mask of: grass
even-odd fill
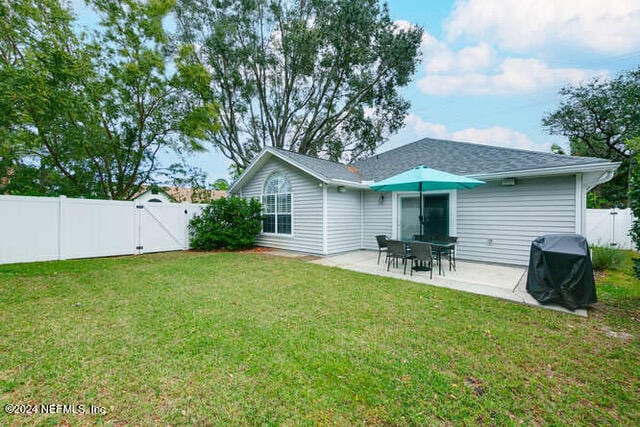
[[[626,252],[617,248],[601,246],[591,246],[593,270],[599,271],[619,269],[625,257]]]
[[[0,266],[0,403],[94,405],[106,408],[105,415],[0,415],[0,425],[13,423],[210,424],[351,424],[355,423],[396,424],[636,424],[640,423],[640,283],[630,275],[630,256],[619,269],[598,276],[600,302],[589,319],[405,281],[328,268],[300,261],[253,254],[189,252],[114,258]]]

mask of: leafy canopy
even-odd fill
[[[100,28],[89,37],[73,32],[74,16],[60,0],[15,0],[9,8],[6,2],[0,3],[3,18],[0,29],[0,130],[3,176],[10,175],[14,186],[22,183],[22,190],[76,196],[127,199],[137,193],[142,185],[153,181],[160,168],[156,157],[164,150],[180,152],[203,149],[203,140],[217,129],[217,106],[204,90],[209,84],[209,77],[201,65],[185,62],[189,51],[175,44],[164,30],[163,22],[175,5],[171,0],[125,1],[94,0],[89,2],[100,17]],[[37,188],[27,189],[21,176],[38,175]]]
[[[568,137],[572,155],[598,157],[622,162],[614,179],[598,187],[590,196],[590,207],[607,207],[628,205],[631,201],[628,197],[629,190],[630,160],[632,152],[626,142],[640,135],[640,68],[619,75],[612,79],[597,78],[583,85],[563,87],[559,94],[564,98],[557,110],[545,116],[542,122],[548,133]]]
[[[422,32],[418,27],[403,28],[392,21],[386,6],[375,0],[183,0],[176,9],[182,40],[191,44],[194,63],[202,64],[211,75],[212,83],[209,96],[219,101],[221,132],[209,134],[216,147],[242,171],[262,147],[271,146],[336,160],[349,160],[373,151],[384,139],[385,134],[401,128],[410,104],[398,94],[398,88],[407,85],[419,60],[419,48]]]
[[[630,193],[629,193],[630,205],[634,218],[629,234],[637,250],[640,251],[640,137],[636,137],[626,142],[631,155]],[[636,271],[636,276],[640,279],[640,275]]]

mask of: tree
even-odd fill
[[[565,150],[559,145],[554,143],[551,147],[551,152],[555,154],[564,155],[566,154]]]
[[[569,140],[572,155],[599,157],[622,162],[614,179],[598,188],[601,197],[611,205],[628,205],[630,201],[628,197],[630,168],[629,161],[631,154],[626,142],[640,134],[640,68],[622,74],[612,79],[597,78],[583,85],[565,87],[561,89],[560,94],[564,98],[557,110],[543,117],[543,125],[549,133],[566,136]]]
[[[83,101],[74,87],[75,82],[87,80],[92,73],[89,54],[80,49],[80,40],[71,29],[72,15],[56,0],[21,0],[9,3],[1,1],[0,9],[0,65],[0,176],[5,178],[7,191],[17,184],[28,180],[30,175],[40,177],[40,182],[47,181],[49,176],[54,176],[53,181],[59,182],[59,176],[50,169],[50,162],[44,162],[38,167],[37,153],[47,149],[47,145],[65,126],[66,117],[75,116]],[[37,190],[41,184],[36,182],[29,188],[25,188],[23,192],[28,194]],[[77,137],[70,128],[67,137]]]
[[[62,176],[67,195],[127,199],[135,195],[143,184],[152,182],[159,169],[157,157],[162,150],[186,151],[203,149],[202,140],[216,130],[216,106],[203,89],[209,86],[209,77],[201,65],[184,62],[189,50],[176,47],[163,28],[163,20],[173,9],[173,2],[168,0],[122,1],[95,0],[91,3],[101,17],[101,27],[90,39],[72,32],[72,14],[57,0],[19,0],[9,8],[2,2],[3,15],[9,18],[1,27],[0,100],[0,135],[12,149],[14,167],[29,167],[48,170],[52,167]]]
[[[377,0],[182,0],[176,10],[182,40],[193,45],[193,60],[205,66],[212,76],[211,94],[220,104],[221,132],[210,135],[215,146],[239,168],[243,170],[262,147],[271,146],[335,160],[349,160],[373,151],[383,140],[386,132],[394,132],[401,128],[410,104],[398,94],[398,88],[407,85],[419,61],[419,48],[422,32],[418,27],[405,28],[394,24],[385,5],[381,6]]]
[[[640,136],[627,141],[627,145],[631,154],[631,164],[630,185],[630,205],[634,218],[629,235],[630,235],[637,250],[640,251]],[[640,278],[640,272],[636,271],[636,275]]]
[[[215,180],[213,184],[213,188],[214,190],[223,191],[227,191],[229,187],[229,184],[227,180],[222,178],[220,178]]]

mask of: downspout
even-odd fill
[[[365,195],[364,194],[364,190],[361,190],[360,193],[360,249],[364,249],[364,199]]]
[[[593,174],[578,173],[576,176],[576,234],[584,234],[586,218],[586,206],[587,194],[590,190],[603,183],[607,182],[613,178],[614,174],[614,170],[609,170],[604,172],[594,179],[587,179]]]
[[[322,211],[322,251],[323,255],[328,255],[328,200],[327,187],[326,183],[321,183],[322,189],[322,198],[323,202]]]

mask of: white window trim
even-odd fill
[[[263,201],[265,195],[274,195],[272,194],[265,194],[264,191],[266,181],[275,173],[279,173],[285,177],[289,183],[290,188],[291,202],[291,233],[277,233],[277,196],[276,199],[276,222],[275,226],[276,228],[276,232],[266,232],[263,230],[264,222],[261,223],[261,228],[260,235],[271,237],[283,238],[288,239],[294,237],[295,224],[294,217],[294,194],[291,182],[287,174],[278,170],[272,170],[263,181],[261,189],[260,202],[264,205]]]
[[[421,196],[430,195],[436,195],[447,194],[449,197],[449,236],[458,237],[457,228],[457,190],[435,190],[433,191],[423,191]],[[400,237],[401,225],[401,199],[409,197],[419,198],[418,192],[394,192],[396,199],[394,205],[397,213],[393,230],[395,231],[394,235]]]

